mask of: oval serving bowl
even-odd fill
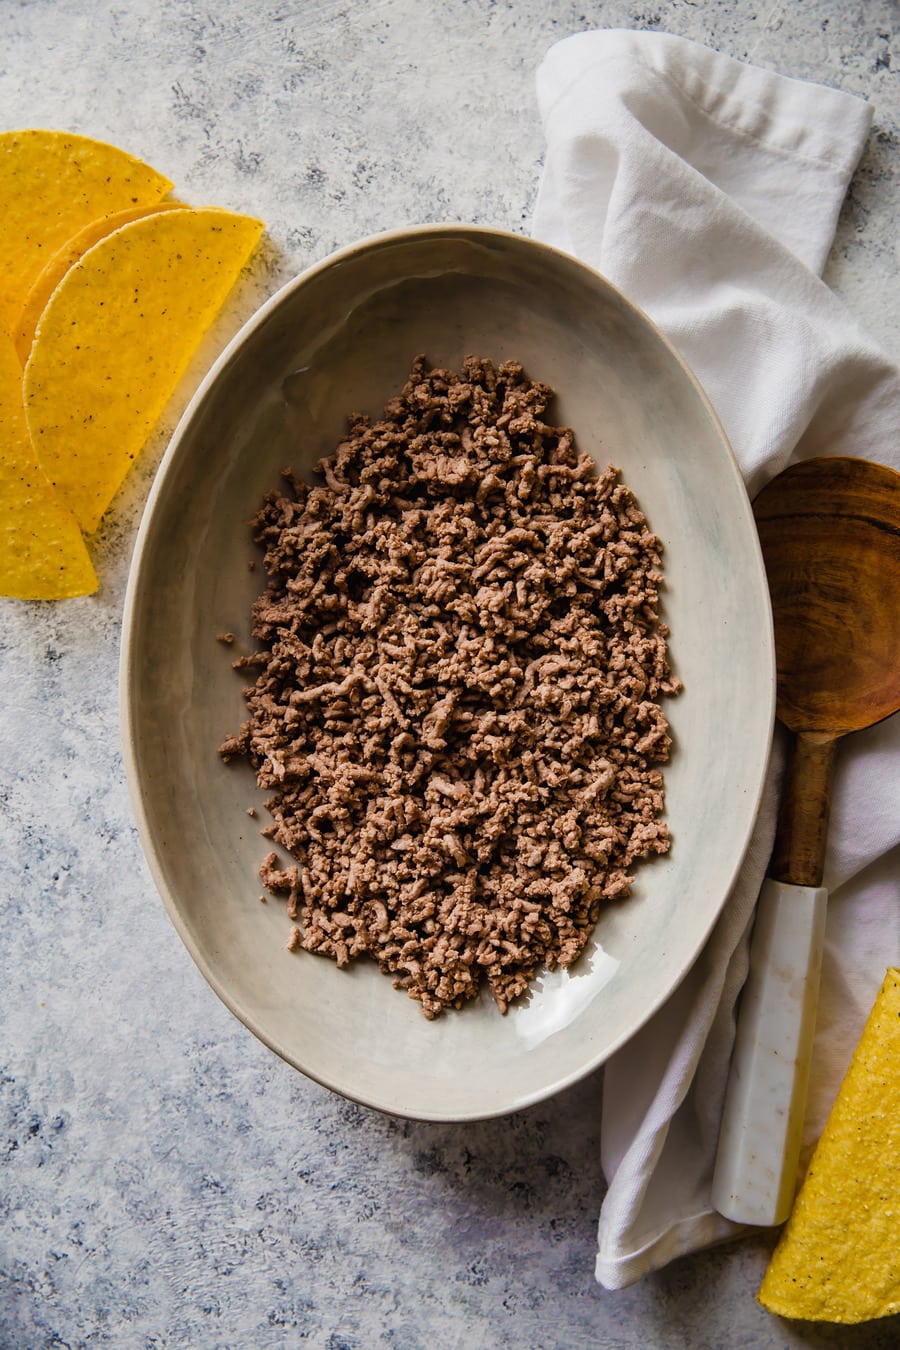
[[[138,536],[126,600],[121,675],[123,742],[127,774],[144,850],[172,921],[211,987],[251,1031],[304,1074],[357,1101],[404,1117],[463,1121],[507,1113],[551,1095],[606,1061],[658,1009],[691,966],[715,922],[742,860],[759,803],[774,718],[774,649],[766,579],[746,491],[722,429],[695,379],[651,322],[596,272],[563,253],[521,236],[463,225],[387,232],[341,251],[290,282],[249,321],[210,371],[181,420],[154,483]],[[350,412],[379,412],[400,389],[416,354],[456,369],[466,354],[522,361],[529,376],[556,388],[550,419],[569,426],[600,467],[616,463],[665,547],[664,618],[671,628],[670,655],[685,690],[664,703],[675,743],[665,777],[672,852],[638,867],[632,895],[604,911],[588,949],[572,969],[539,975],[530,993],[502,1017],[488,996],[432,1022],[368,960],[341,971],[328,959],[286,949],[291,926],[281,901],[259,904],[258,866],[270,847],[258,831],[268,818],[250,766],[222,763],[217,746],[247,718],[233,656],[252,648],[248,611],[266,582],[248,523],[286,465],[303,474],[338,443]],[[234,648],[215,640],[225,630],[237,635]]]

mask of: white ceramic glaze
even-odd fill
[[[723,1114],[712,1192],[713,1206],[728,1218],[754,1225],[782,1224],[790,1213],[796,1188],[816,1014],[826,915],[827,890],[786,884],[768,879],[761,888],[751,943],[749,974],[742,995],[738,1026]]]
[[[223,1000],[260,1038],[303,1072],[353,1099],[402,1115],[432,1119],[466,1119],[501,1114],[546,1097],[606,1061],[664,1001],[701,950],[741,862],[758,805],[774,715],[774,656],[767,586],[749,502],[724,434],[696,381],[652,324],[597,273],[563,254],[521,236],[459,225],[383,234],[343,251],[293,281],[262,308],[215,365],[185,414],[156,478],[137,543],[127,599],[121,673],[123,738],[128,777],[145,852],[173,921],[199,967]],[[502,1018],[488,999],[431,1023],[368,962],[342,972],[326,959],[286,950],[289,923],[279,902],[259,903],[258,866],[268,847],[246,809],[263,803],[247,766],[222,764],[216,747],[244,718],[241,685],[229,659],[249,643],[249,606],[265,579],[247,566],[254,553],[247,522],[286,464],[303,473],[338,441],[350,411],[377,412],[401,386],[416,353],[455,366],[467,353],[522,360],[529,374],[556,387],[555,420],[569,424],[599,465],[619,464],[666,549],[665,617],[672,629],[671,653],[686,689],[667,705],[676,746],[667,774],[667,813],[674,841],[670,855],[639,868],[632,896],[603,914],[592,947],[572,971],[543,975],[521,1005]],[[238,634],[234,650],[215,642],[223,629]]]

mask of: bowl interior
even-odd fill
[[[715,921],[744,853],[758,802],[773,723],[774,660],[767,587],[749,504],[732,454],[696,383],[654,328],[603,279],[571,258],[522,237],[458,226],[378,236],[297,278],[262,309],[221,358],[187,410],[157,478],[139,535],[127,601],[122,675],[124,751],[143,844],[168,910],[196,962],[227,1005],[265,1042],[308,1075],[357,1100],[404,1116],[463,1120],[510,1111],[546,1096],[600,1064],[645,1022],[688,970]],[[549,416],[570,426],[599,465],[618,464],[665,548],[665,618],[671,629],[671,656],[685,691],[665,704],[676,746],[665,776],[672,852],[639,868],[631,897],[604,912],[588,951],[571,971],[540,976],[530,994],[502,1018],[488,997],[432,1023],[368,961],[341,972],[328,960],[285,950],[291,924],[280,901],[261,904],[258,867],[269,847],[258,831],[267,818],[249,766],[222,764],[216,749],[245,719],[242,683],[230,660],[250,647],[249,607],[266,582],[247,523],[286,465],[302,474],[337,443],[353,410],[378,414],[421,351],[433,362],[457,366],[468,353],[522,361],[528,374],[559,391]],[[225,630],[237,635],[232,649],[215,640]]]

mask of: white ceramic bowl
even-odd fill
[[[652,324],[597,273],[562,253],[517,235],[449,225],[383,234],[341,251],[288,284],[259,311],[222,355],[187,409],[156,478],[137,542],[127,599],[121,675],[123,740],[128,777],[144,849],[170,916],[203,974],[231,1010],[265,1043],[308,1076],[353,1099],[396,1114],[434,1120],[462,1120],[506,1113],[547,1097],[606,1061],[668,997],[697,956],[723,905],[744,853],[761,791],[774,714],[774,654],[766,577],[745,488],[722,430],[695,379]],[[223,765],[216,748],[245,718],[241,679],[215,635],[230,629],[249,650],[249,605],[266,582],[262,568],[247,570],[255,551],[247,523],[287,463],[300,473],[338,442],[350,411],[379,413],[421,351],[433,362],[456,366],[467,353],[522,361],[528,373],[558,390],[553,420],[570,425],[599,465],[617,463],[665,547],[665,616],[671,628],[671,655],[685,692],[665,704],[676,744],[666,775],[671,854],[639,867],[631,898],[605,911],[589,949],[573,969],[540,976],[530,994],[503,1018],[489,997],[432,1022],[369,961],[342,971],[325,958],[285,950],[290,927],[282,902],[259,903],[258,865],[269,847],[246,808],[264,802],[248,765]]]

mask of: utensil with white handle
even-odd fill
[[[827,893],[822,885],[834,753],[841,737],[874,724],[900,709],[900,473],[861,459],[834,457],[799,462],[773,480],[753,503],[772,597],[778,679],[777,715],[792,736],[770,874],[761,890],[750,949],[750,970],[741,1001],[712,1189],[712,1204],[726,1217],[753,1225],[774,1225],[786,1220],[793,1203],[801,1147],[823,946]]]

